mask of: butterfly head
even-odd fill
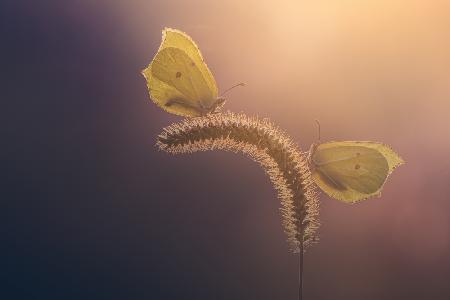
[[[315,151],[316,153],[317,148],[321,143],[320,139],[321,137],[321,133],[320,122],[317,120],[315,120],[318,126],[318,138],[317,142],[313,143],[310,148],[308,154],[307,160],[311,170],[315,169],[314,168],[313,158]]]
[[[226,98],[222,96],[234,88],[241,86],[245,86],[245,83],[239,83],[231,87],[226,90],[218,97],[216,99],[211,106],[210,106],[206,108],[202,108],[202,112],[201,115],[205,115],[211,113],[219,113],[226,101]]]
[[[212,106],[212,108],[211,112],[213,113],[217,113],[221,110],[224,105],[226,101],[226,98],[222,97],[218,97]]]
[[[308,152],[307,161],[309,166],[311,170],[312,172],[314,168],[315,167],[313,161],[313,157],[317,149],[317,148],[320,144],[318,141],[317,143],[313,143],[310,147],[309,151]]]
[[[225,103],[226,99],[222,97],[218,97],[211,105],[207,106],[205,106],[200,103],[198,108],[196,108],[199,116],[207,116],[205,115],[219,113],[221,109]]]

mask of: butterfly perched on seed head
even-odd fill
[[[178,115],[190,117],[201,116],[218,111],[225,104],[225,98],[219,96],[217,86],[214,77],[204,61],[199,49],[193,40],[185,33],[176,29],[164,28],[162,36],[162,41],[158,51],[150,64],[142,73],[146,79],[150,97],[156,104],[168,112]],[[245,85],[242,83],[235,86],[240,86]]]
[[[314,182],[329,196],[338,200],[348,203],[354,203],[375,196],[379,196],[386,180],[396,167],[405,162],[388,146],[378,142],[362,141],[348,141],[336,142],[335,141],[324,143],[316,143],[311,146],[309,153],[308,160]]]

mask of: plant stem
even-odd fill
[[[299,259],[299,271],[298,296],[298,300],[302,300],[303,298],[303,266],[304,268],[303,259],[304,249],[303,245],[303,241],[304,240],[300,239]]]

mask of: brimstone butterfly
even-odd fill
[[[159,106],[165,110],[173,114],[191,117],[202,116],[218,110],[225,102],[224,98],[218,96],[218,89],[214,77],[204,61],[202,56],[195,42],[185,33],[175,29],[165,28],[163,32],[161,44],[157,53],[150,64],[142,73],[147,80],[147,84],[151,99]]]
[[[366,199],[371,197],[380,195],[381,191],[386,180],[396,167],[405,162],[388,146],[378,142],[362,141],[343,141],[339,142],[316,143],[311,146],[309,153],[308,160],[314,182],[329,196],[343,202],[352,203]],[[319,141],[320,139],[320,125],[317,121],[319,125]]]

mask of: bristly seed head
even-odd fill
[[[242,152],[261,165],[269,176],[274,185],[281,203],[282,222],[290,245],[293,252],[299,252],[301,241],[305,247],[317,240],[317,230],[319,226],[318,218],[319,206],[305,155],[293,141],[283,132],[266,119],[245,116],[244,114],[225,113],[211,114],[203,117],[189,118],[179,123],[175,123],[165,128],[162,133],[158,136],[157,145],[161,150],[175,154],[219,149],[236,152]]]

